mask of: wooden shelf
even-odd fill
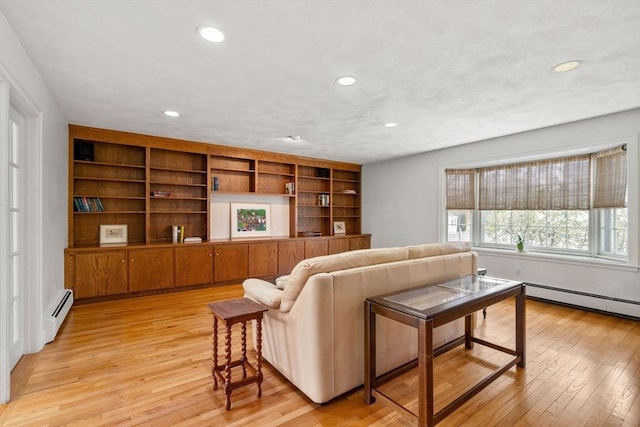
[[[125,183],[144,183],[147,181],[143,180],[135,180],[125,179],[109,178],[93,177],[77,176],[73,178],[76,180],[98,181],[120,182]]]
[[[76,215],[83,214],[81,215],[88,214],[98,214],[102,215],[115,214],[143,214],[146,212],[144,211],[91,211],[89,212],[73,212],[75,216]]]

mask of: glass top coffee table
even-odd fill
[[[523,282],[495,278],[484,276],[467,276],[461,278],[437,284],[422,286],[368,298],[365,302],[365,370],[364,399],[366,403],[371,404],[378,398],[410,417],[418,421],[418,426],[434,426],[504,373],[515,365],[525,367],[525,287]],[[454,400],[438,412],[434,414],[433,358],[464,343],[467,349],[472,349],[474,342],[514,356],[508,362]],[[376,378],[376,326],[375,321],[376,315],[392,319],[416,328],[418,332],[418,359]],[[515,350],[474,337],[472,316],[474,312],[511,297],[515,298]],[[414,414],[380,391],[377,387],[416,366],[418,367],[418,415]],[[433,349],[433,328],[463,317],[465,318],[465,335],[438,348]]]

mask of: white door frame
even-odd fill
[[[43,201],[42,156],[43,158],[42,131],[43,119],[40,111],[0,63],[0,178],[0,182],[7,183],[8,178],[9,108],[10,104],[25,117],[25,129],[26,133],[23,164],[24,170],[22,175],[24,192],[23,203],[24,208],[23,221],[24,232],[22,274],[24,286],[23,292],[24,302],[24,352],[30,353],[39,351],[45,344],[43,321],[43,253],[42,249],[43,235]],[[0,404],[7,402],[10,397],[10,373],[8,357],[9,322],[8,315],[9,292],[5,275],[8,270],[8,246],[0,239]],[[0,234],[5,236],[8,231],[8,187],[0,184]]]

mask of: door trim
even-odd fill
[[[43,180],[42,176],[43,154],[43,115],[0,61],[0,147],[8,147],[9,139],[9,106],[11,105],[25,117],[26,143],[22,177],[24,185],[23,212],[24,241],[22,246],[23,258],[22,266],[24,285],[23,293],[24,301],[24,353],[32,353],[41,350],[45,343],[44,329],[43,284]],[[10,385],[11,381],[8,357],[9,322],[8,315],[9,292],[3,284],[0,289],[0,405],[10,400]],[[8,231],[8,190],[0,185],[0,222],[0,232]],[[0,152],[0,176],[6,177],[8,173],[8,151],[3,149]],[[8,247],[0,243],[0,271],[7,272]],[[5,277],[0,277],[0,283],[6,283]]]

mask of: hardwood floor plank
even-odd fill
[[[226,412],[224,392],[214,391],[211,375],[211,315],[206,304],[212,301],[241,297],[242,290],[239,284],[219,287],[78,305],[73,307],[57,338],[38,354],[25,356],[12,373],[13,400],[0,407],[0,425],[5,426],[237,426],[385,426],[389,425],[410,426],[414,423],[379,402],[366,406],[361,387],[323,405],[313,404],[267,363],[263,363],[263,398],[257,399],[254,384],[233,391],[231,410]],[[529,300],[527,304],[527,368],[514,367],[443,421],[442,426],[484,426],[579,425],[640,426],[640,322]],[[455,349],[434,359],[436,410],[503,363],[504,354],[477,344],[473,350]],[[479,337],[509,347],[514,345],[513,303],[507,301],[490,307],[486,320],[480,317],[475,333]],[[417,411],[417,383],[415,369],[386,384],[386,392],[396,397],[411,409]],[[234,329],[233,352],[239,352],[239,331]],[[254,361],[255,353],[249,340],[249,358]]]

